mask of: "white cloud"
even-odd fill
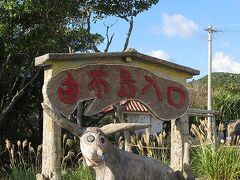
[[[171,61],[170,58],[170,57],[167,52],[166,52],[162,50],[154,50],[156,51],[151,51],[148,53],[146,54],[150,54],[148,55],[161,59],[169,61]]]
[[[216,52],[214,55],[212,63],[214,73],[215,72],[225,72],[236,73],[240,73],[240,63],[237,62],[235,58],[228,55],[224,54],[224,52]]]
[[[163,32],[168,36],[178,36],[186,38],[192,37],[197,31],[198,29],[198,25],[193,21],[188,19],[182,15],[180,14],[169,15],[165,13],[164,12],[162,16],[163,22]]]

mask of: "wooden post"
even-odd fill
[[[126,151],[131,152],[130,139],[130,135],[129,131],[124,131],[124,140],[125,144],[124,142],[124,147]],[[127,122],[124,118],[122,110],[122,108],[120,105],[120,111],[118,112],[119,114],[120,119],[119,119],[121,123],[126,123]]]
[[[83,127],[83,103],[81,102],[79,102],[77,109],[77,123],[79,127]]]
[[[179,124],[180,119],[175,119],[177,120],[171,120],[171,154],[170,159],[171,157],[171,162],[170,167],[175,171],[181,171],[182,169],[182,152],[183,154],[182,147],[182,141]]]
[[[119,122],[121,123],[125,123],[127,122],[123,115],[121,103],[120,102],[115,104],[115,109],[116,115],[118,119]],[[131,152],[130,139],[130,135],[129,131],[124,131],[124,149],[129,152]]]
[[[181,118],[174,120],[171,121],[171,165],[170,165],[173,170],[182,172],[183,170],[183,165],[188,166],[189,164],[189,120],[187,115],[185,113]]]
[[[44,111],[43,113],[43,133],[42,154],[42,170],[41,175],[37,175],[37,179],[39,180],[43,180],[46,178],[52,180],[60,180],[61,178],[61,127],[59,127]],[[47,66],[44,72],[44,82],[43,91],[44,103],[45,103],[49,104],[47,99],[45,90],[45,86],[47,82],[51,77],[52,75],[52,70],[49,68],[49,70]]]
[[[182,129],[181,134],[183,141],[182,143],[183,147],[183,165],[185,164],[189,165],[189,150],[190,146],[189,139],[189,118],[187,114],[184,114],[180,119],[181,123],[181,127]]]

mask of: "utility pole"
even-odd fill
[[[208,33],[208,101],[207,99],[208,103],[208,110],[212,110],[211,103],[212,105],[212,93],[211,82],[212,66],[212,34],[213,32],[217,32],[218,31],[214,29],[212,25],[208,25],[210,26],[206,29],[205,29]],[[211,132],[211,127],[212,129],[211,123],[212,125],[211,118],[209,115],[208,120],[208,127],[207,138],[208,142],[211,142],[212,137]]]

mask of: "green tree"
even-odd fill
[[[228,120],[232,119],[236,119],[240,117],[240,95],[236,94],[233,94],[228,91],[224,90],[218,90],[220,91],[216,91],[213,96],[213,108],[219,111],[220,112],[219,117],[218,115],[220,121]]]
[[[215,102],[212,102],[215,104],[215,108],[220,108],[219,101],[222,103],[227,102],[220,99],[224,98],[223,96],[227,97],[226,93],[227,94],[231,94],[230,97],[234,100],[238,101],[238,96],[240,89],[240,74],[226,73],[218,73],[218,72],[212,74],[212,92],[213,96],[216,96],[215,98]],[[194,108],[207,108],[207,76],[204,76],[204,77],[197,80],[194,80],[188,83],[188,88],[190,92],[191,107]],[[214,110],[218,110],[220,109],[216,109]]]
[[[107,41],[104,51],[107,52],[113,40],[113,35],[109,36],[109,28],[112,26],[106,26],[106,33],[105,37],[99,33],[92,33],[92,24],[98,21],[103,21],[106,17],[113,16],[126,20],[129,24],[129,29],[127,33],[125,42],[122,50],[126,50],[132,31],[134,18],[140,13],[148,9],[160,0],[131,0],[127,1],[107,0],[50,0],[1,0],[0,3],[0,137],[1,141],[13,134],[17,137],[23,133],[23,137],[32,136],[35,142],[40,143],[35,140],[40,140],[42,121],[42,110],[40,104],[42,100],[41,91],[43,79],[42,69],[38,67],[34,67],[34,58],[40,55],[51,52],[63,52],[67,53],[78,52],[100,52],[97,46],[104,42],[104,37]]]

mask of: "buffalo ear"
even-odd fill
[[[107,135],[115,133],[121,131],[135,130],[148,128],[148,127],[152,126],[148,123],[117,123],[115,124],[111,123],[106,125],[101,128],[100,128],[103,133]]]
[[[45,103],[42,103],[42,107],[43,109],[54,122],[61,127],[64,128],[73,134],[77,136],[81,136],[84,133],[85,129],[80,127],[76,124],[71,122],[65,117],[60,114],[57,110],[54,110]]]

